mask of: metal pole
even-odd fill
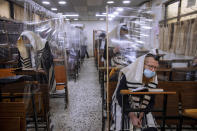
[[[106,14],[107,12],[106,19],[106,26],[107,40],[107,44],[106,42],[107,46],[106,47],[107,51],[106,49],[107,56],[106,54],[107,58],[107,130],[109,131],[110,130],[109,117],[110,113],[109,115],[109,61],[108,46],[109,42],[108,29],[108,23],[109,25],[108,20],[108,12],[109,14],[108,10],[109,12],[108,7],[107,5],[106,10]]]

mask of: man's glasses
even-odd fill
[[[157,70],[159,68],[156,66],[146,64],[144,64],[150,68],[148,69],[152,69]]]

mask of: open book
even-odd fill
[[[148,92],[146,91],[151,92],[163,92],[164,90],[160,88],[151,88],[143,87],[139,87],[135,89],[129,89],[130,91],[135,92],[140,92],[138,91],[144,92]]]
[[[148,91],[151,92],[163,92],[164,90],[160,88],[149,88]]]

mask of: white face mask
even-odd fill
[[[148,69],[145,69],[144,72],[144,76],[147,78],[151,78],[156,75],[156,73]]]

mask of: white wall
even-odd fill
[[[71,22],[71,24],[84,24],[85,26],[84,31],[86,32],[88,40],[87,39],[88,45],[88,52],[90,56],[93,56],[93,30],[104,30],[105,32],[106,28],[106,21],[74,21],[76,22]],[[112,22],[114,23],[110,23],[109,26],[109,31],[111,31],[117,24],[118,26],[118,22]]]

